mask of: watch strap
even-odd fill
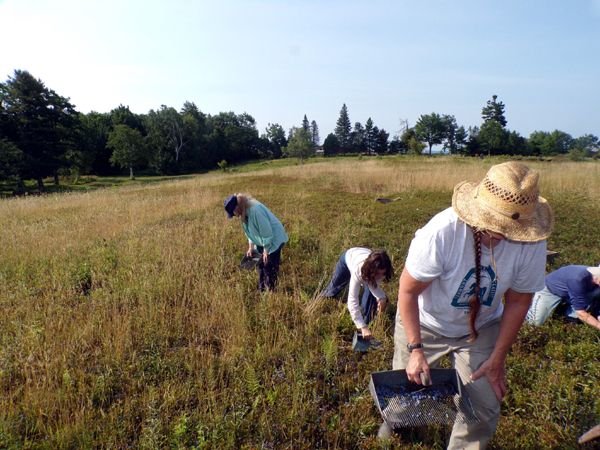
[[[416,349],[421,349],[423,348],[423,344],[421,343],[413,343],[415,344],[408,343],[407,346],[409,353]]]

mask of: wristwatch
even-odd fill
[[[423,344],[421,343],[417,343],[413,344],[409,343],[407,344],[407,348],[409,352],[409,353],[416,349],[421,349],[423,348]]]

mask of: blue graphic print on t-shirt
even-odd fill
[[[483,266],[481,273],[479,298],[481,305],[488,306],[492,304],[497,288],[497,280],[496,275],[491,266]],[[463,279],[457,291],[452,300],[451,305],[457,308],[468,308],[469,304],[468,300],[474,294],[476,286],[475,268],[472,268]]]

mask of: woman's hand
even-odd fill
[[[366,340],[370,340],[372,338],[372,334],[369,328],[367,327],[362,327],[361,330],[362,337]]]
[[[264,265],[265,264],[267,264],[269,255],[268,251],[265,249],[264,248],[262,257]]]
[[[378,314],[382,314],[385,310],[387,306],[387,300],[388,299],[384,298],[380,300],[378,300],[377,308],[377,312]]]
[[[406,369],[406,374],[409,381],[419,384],[423,384],[422,377],[421,373],[424,373],[426,377],[424,378],[430,379],[430,369],[424,354],[423,349],[414,349],[410,354],[409,360]]]
[[[489,358],[470,376],[473,381],[486,376],[498,400],[501,401],[504,397],[507,391],[505,365],[506,357],[511,346],[515,342],[517,335],[529,308],[534,293],[523,293],[517,292],[512,289],[508,289],[505,293],[504,300],[504,310],[500,324],[499,332],[494,344],[494,348]]]
[[[484,376],[486,376],[499,402],[502,401],[507,391],[506,376],[505,367],[504,363],[494,363],[491,359],[487,359],[479,368],[479,369],[472,373],[471,378],[474,381]]]
[[[247,258],[248,257],[252,257],[254,252],[253,251],[253,245],[250,244],[246,253]]]

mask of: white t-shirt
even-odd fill
[[[362,313],[360,303],[360,287],[364,286],[369,289],[374,296],[379,300],[386,298],[386,296],[382,289],[375,285],[369,284],[361,277],[361,268],[366,258],[371,254],[372,250],[360,247],[355,247],[347,250],[345,254],[345,261],[351,275],[349,285],[349,289],[347,305],[352,319],[357,328],[362,328],[367,326]]]
[[[417,231],[411,243],[405,267],[412,277],[419,281],[432,283],[419,295],[420,322],[425,326],[447,337],[461,337],[470,334],[468,300],[475,290],[475,259],[474,238],[470,227],[460,220],[452,208],[448,208],[435,216],[422,228]],[[481,244],[481,281],[480,285],[481,305],[475,324],[477,329],[501,316],[503,312],[503,295],[509,288],[520,293],[534,293],[544,288],[546,253],[546,241],[534,243],[524,243],[502,240],[493,249],[493,260],[491,249]]]

